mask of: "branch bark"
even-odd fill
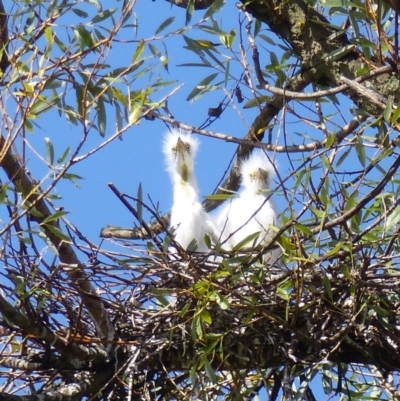
[[[66,271],[72,281],[74,286],[81,296],[87,310],[90,314],[96,327],[99,337],[109,341],[113,340],[115,335],[113,327],[101,299],[92,286],[82,267],[82,265],[70,242],[64,241],[56,231],[61,231],[58,221],[54,221],[44,224],[45,220],[51,216],[52,214],[48,207],[44,198],[32,180],[27,174],[19,159],[11,150],[10,143],[0,136],[0,155],[1,153],[0,165],[16,188],[22,188],[23,192],[26,196],[25,202],[29,202],[31,207],[35,207],[38,213],[30,214],[30,219],[37,222],[41,227],[49,240],[57,250],[60,261],[71,267]]]

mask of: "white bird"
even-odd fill
[[[185,131],[175,130],[167,134],[164,142],[163,151],[166,157],[167,168],[170,174],[173,185],[173,205],[171,211],[170,226],[174,231],[174,237],[176,242],[180,244],[185,251],[194,239],[197,243],[197,252],[208,252],[209,250],[204,241],[204,235],[207,233],[212,239],[218,239],[217,230],[209,215],[205,212],[199,199],[199,192],[194,174],[194,160],[199,144],[198,140]]]
[[[275,205],[271,199],[266,199],[271,195],[265,190],[269,189],[275,172],[273,166],[264,153],[258,152],[254,152],[249,158],[243,161],[240,167],[240,171],[243,188],[238,197],[228,202],[217,216],[217,226],[221,234],[221,243],[225,242],[227,249],[231,249],[237,245],[246,238],[253,234],[259,233],[258,238],[250,242],[244,246],[249,246],[262,244],[263,245],[268,243],[274,235],[275,231],[271,230],[271,226],[277,226],[277,213]],[[281,249],[278,249],[265,253],[264,260],[267,264],[271,265],[275,263],[280,259],[281,253]]]

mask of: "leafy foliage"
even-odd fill
[[[158,19],[147,37],[140,27],[164,6],[155,2],[146,6],[149,14],[135,14],[140,5],[133,1],[115,2],[111,8],[102,1],[64,1],[43,2],[10,1],[4,11],[0,1],[2,96],[0,219],[1,250],[0,323],[2,336],[1,383],[3,392],[25,400],[44,394],[45,399],[148,399],[246,400],[264,396],[270,399],[395,399],[399,397],[399,220],[399,141],[398,8],[392,1],[339,1],[243,2],[235,11],[224,0],[214,0],[207,9],[197,0],[170,2],[179,5]],[[209,256],[181,249],[175,242],[167,219],[139,185],[136,196],[125,195],[110,183],[111,190],[136,220],[135,228],[107,227],[101,231],[102,240],[87,237],[87,220],[72,225],[65,183],[87,186],[85,165],[140,125],[149,137],[163,124],[178,126],[212,138],[214,145],[223,141],[237,144],[236,156],[225,177],[215,166],[210,181],[220,188],[203,202],[208,211],[232,197],[239,187],[238,165],[257,146],[265,150],[278,167],[272,195],[282,214],[271,243],[262,248],[255,246],[256,232],[229,252],[207,235]],[[282,249],[282,266],[264,266],[261,255],[278,247]],[[187,100],[197,111],[183,120],[172,115]],[[62,121],[59,127],[46,127],[46,121]],[[101,204],[103,194],[95,194],[95,200]],[[81,208],[91,208],[82,198]]]

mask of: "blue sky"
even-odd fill
[[[86,235],[95,242],[101,228],[109,224],[130,227],[134,219],[107,187],[108,182],[112,182],[123,192],[136,195],[139,184],[142,184],[144,196],[149,195],[155,203],[159,202],[161,212],[168,212],[172,201],[172,192],[161,149],[164,135],[168,127],[161,121],[142,121],[124,133],[122,141],[116,140],[97,153],[72,168],[70,172],[80,175],[85,179],[79,182],[79,189],[67,181],[61,181],[57,186],[56,192],[64,199],[58,203],[71,213],[66,217],[79,228],[84,221]],[[169,109],[177,120],[195,126],[199,126],[206,121],[208,108],[217,106],[219,102],[225,98],[225,94],[218,90],[193,102],[186,101],[187,96],[197,83],[215,71],[207,68],[178,67],[180,63],[199,62],[199,58],[192,53],[181,48],[186,44],[180,35],[175,35],[164,41],[170,58],[167,71],[157,65],[158,59],[154,61],[153,79],[158,77],[177,82],[151,97],[155,102],[184,82],[184,86],[169,100]],[[126,38],[137,41],[133,43],[113,45],[107,61],[114,68],[128,65],[140,39],[152,38],[157,27],[167,18],[172,15],[176,17],[175,22],[162,33],[158,37],[184,25],[185,10],[177,7],[172,7],[166,2],[158,2],[138,1],[134,11],[138,21],[137,35],[132,28],[124,33]],[[236,149],[235,144],[199,136],[201,144],[196,163],[197,178],[202,195],[210,194],[218,183]],[[82,135],[82,128],[67,123],[64,116],[59,117],[55,110],[41,114],[36,121],[37,126],[32,134],[27,134],[28,140],[37,151],[45,154],[45,138],[49,137],[54,144],[56,160],[68,146],[78,143]],[[244,136],[256,113],[256,109],[241,110],[244,119],[240,118],[232,107],[228,107],[220,118],[209,127],[210,130],[240,138]],[[83,148],[82,154],[101,143],[115,133],[114,112],[111,108],[107,114],[108,122],[106,136],[103,140],[94,129],[90,134],[89,139]],[[237,12],[234,4],[228,4],[224,9],[223,15],[217,14],[216,19],[222,28],[228,31],[237,24]],[[48,172],[47,166],[32,153],[28,164],[35,177],[41,177]],[[201,31],[195,30],[186,34],[193,38],[208,38],[218,43],[218,38],[212,37]],[[205,12],[201,11],[194,15],[192,23],[196,23]],[[160,39],[151,42],[160,50],[164,49]],[[147,77],[131,86],[144,87]],[[239,71],[237,63],[231,62],[232,73]],[[76,17],[76,21],[71,19],[70,24],[86,21]],[[230,57],[231,55],[220,46],[218,50]],[[225,88],[230,93],[233,87],[232,83]],[[71,105],[75,103],[71,94]]]

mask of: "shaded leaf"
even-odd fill
[[[218,73],[213,73],[202,80],[197,84],[195,88],[191,91],[186,100],[188,101],[192,99],[202,91],[204,86],[208,85],[211,82],[220,74]]]
[[[44,225],[53,221],[55,221],[66,215],[68,212],[63,211],[59,211],[49,216],[45,219],[44,220],[41,224],[42,225]]]
[[[51,167],[54,163],[54,148],[50,138],[45,138],[46,146],[46,150],[47,162]]]
[[[97,114],[98,122],[98,129],[101,136],[104,137],[106,132],[106,111],[103,99],[100,96],[97,101],[97,106],[98,116]]]
[[[189,0],[188,3],[186,10],[185,25],[188,25],[190,22],[193,15],[195,3],[195,0]]]
[[[225,0],[215,0],[207,10],[203,18],[206,19],[210,17],[217,12],[224,6]]]
[[[48,224],[42,225],[53,234],[59,238],[67,242],[71,242],[71,240],[69,236],[65,234],[57,227],[50,224]]]
[[[111,8],[113,9],[108,9],[104,11],[101,12],[93,18],[90,22],[90,24],[95,24],[104,20],[108,18],[112,15],[114,14],[117,9],[115,8]]]
[[[172,23],[174,22],[175,18],[174,16],[168,18],[163,22],[161,23],[155,32],[155,35],[157,35],[165,29]]]

